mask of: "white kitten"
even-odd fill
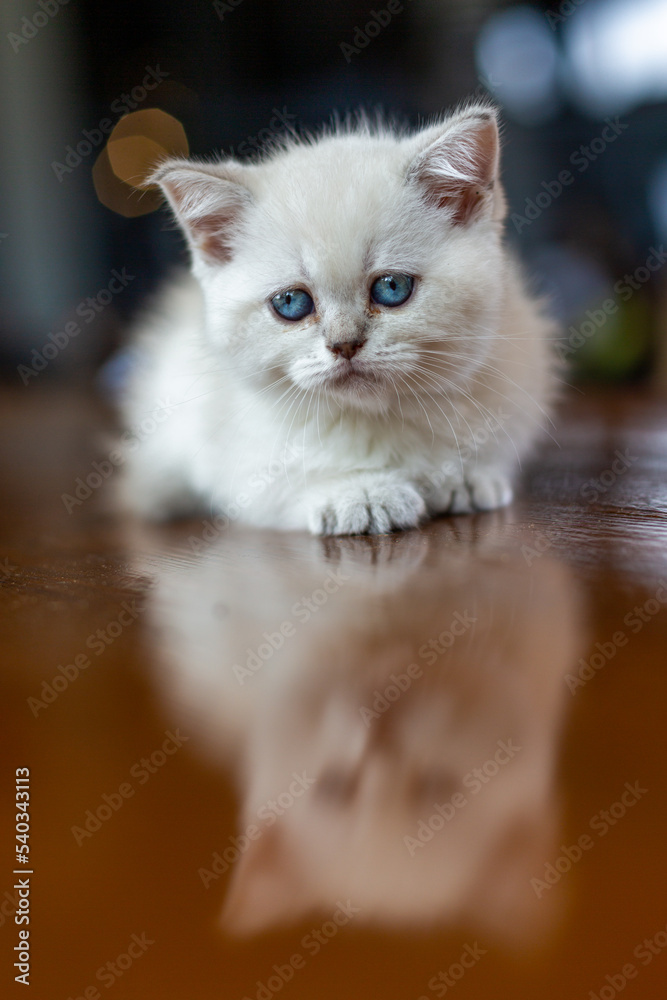
[[[149,517],[168,517],[204,507],[256,525],[328,534],[373,533],[412,527],[429,515],[494,509],[511,502],[511,472],[543,426],[553,387],[548,339],[551,326],[524,292],[516,267],[501,240],[505,201],[498,179],[498,130],[494,110],[475,104],[411,135],[364,123],[316,138],[288,142],[257,163],[166,161],[155,174],[188,240],[194,277],[174,283],[142,333],[145,363],[136,373],[125,402],[125,417],[133,426],[165,396],[176,410],[131,456],[126,486],[133,507]]]

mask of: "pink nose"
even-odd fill
[[[330,350],[336,355],[344,358],[347,360],[351,360],[352,358],[363,345],[366,342],[363,340],[347,341],[330,345]]]

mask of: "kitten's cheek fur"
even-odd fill
[[[309,493],[305,498],[308,527],[313,534],[323,535],[383,534],[391,531],[416,527],[427,515],[427,506],[414,486],[391,475],[357,475]]]

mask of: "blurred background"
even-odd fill
[[[0,366],[3,377],[15,385],[60,378],[89,382],[117,349],[137,308],[173,266],[185,260],[183,243],[153,191],[140,187],[147,165],[166,150],[204,156],[221,150],[245,158],[272,135],[316,127],[337,111],[379,107],[413,126],[470,95],[492,98],[501,107],[504,124],[503,177],[509,200],[507,235],[523,259],[533,287],[547,295],[562,325],[561,357],[571,363],[574,378],[603,382],[652,381],[667,391],[667,260],[660,240],[667,242],[667,0],[562,0],[528,4],[472,0],[339,0],[335,3],[258,0],[119,0],[111,5],[62,0],[15,0],[0,7],[0,131]]]

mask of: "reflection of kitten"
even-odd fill
[[[257,822],[263,806],[288,788],[295,772],[317,782],[253,840],[234,865],[225,914],[226,927],[248,933],[317,911],[330,912],[338,899],[351,898],[362,910],[361,920],[393,924],[464,920],[498,933],[520,933],[545,911],[528,882],[550,851],[555,825],[553,774],[564,696],[563,676],[574,650],[574,609],[566,576],[545,559],[530,570],[463,550],[429,551],[426,537],[403,536],[421,544],[402,550],[376,575],[345,558],[335,569],[346,581],[306,622],[295,609],[321,586],[332,564],[295,558],[258,563],[256,541],[252,559],[243,559],[232,537],[193,566],[166,564],[157,579],[150,615],[165,636],[163,680],[184,723],[233,767],[242,799],[239,834]],[[422,675],[376,719],[362,713],[414,661]],[[458,792],[467,800],[422,849],[405,842]],[[481,786],[466,776],[495,757],[501,740],[522,748]],[[242,686],[232,670],[273,636],[278,648]],[[427,645],[459,619],[476,619],[435,662]],[[295,633],[280,646],[279,628],[285,620],[295,625]],[[224,619],[211,613],[223,604]]]
[[[133,505],[148,516],[167,517],[200,506],[229,510],[248,523],[327,534],[374,533],[413,526],[429,514],[494,509],[511,501],[511,472],[542,426],[552,387],[547,342],[550,326],[524,292],[517,271],[501,241],[505,202],[498,178],[498,132],[494,110],[474,104],[410,136],[367,124],[274,149],[258,163],[166,161],[155,174],[189,242],[194,277],[173,286],[143,333],[145,365],[136,374],[125,403],[125,414],[132,427],[164,396],[182,404],[131,457],[127,493]]]

